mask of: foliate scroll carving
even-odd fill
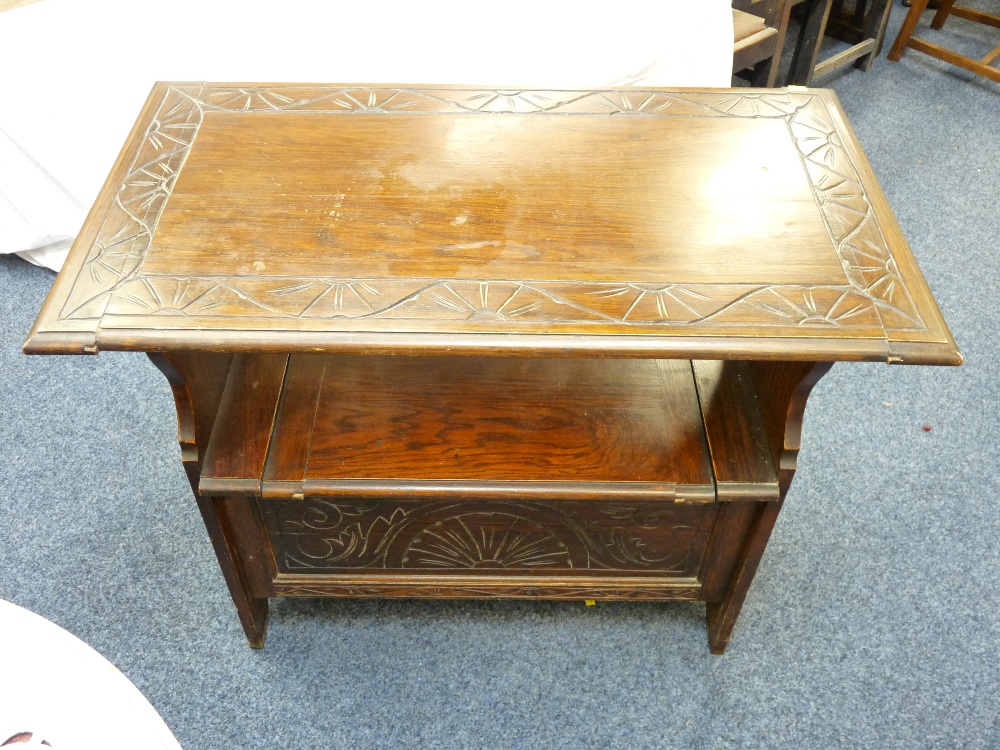
[[[811,92],[737,93],[634,91],[564,91],[372,88],[313,86],[228,87],[207,85],[178,86],[168,89],[110,209],[60,317],[78,319],[151,314],[213,319],[250,315],[264,318],[413,320],[503,322],[505,332],[522,322],[656,329],[698,326],[690,332],[743,325],[913,330],[926,328],[897,268],[856,167],[839,137],[825,100]],[[172,277],[142,273],[142,263],[161,212],[206,112],[313,112],[340,115],[409,112],[426,114],[447,113],[646,116],[655,117],[729,117],[783,120],[797,149],[845,276],[844,283],[821,286],[726,284],[651,284],[639,278],[587,283],[512,279],[370,278],[290,278],[206,276]]]
[[[697,542],[705,511],[701,506],[682,507],[646,501],[608,503],[563,501],[528,503],[507,502],[477,503],[474,508],[460,502],[420,502],[310,498],[265,502],[265,513],[279,569],[287,573],[381,569],[441,572],[505,571],[526,574],[565,571],[615,572],[630,571],[689,574],[701,555]]]

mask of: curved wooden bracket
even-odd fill
[[[187,382],[179,370],[175,368],[165,354],[151,353],[147,356],[167,379],[173,393],[178,422],[178,441],[181,451],[181,458],[193,490],[197,496],[197,477],[200,467],[195,428],[195,414],[191,395],[187,387]]]
[[[797,468],[797,458],[801,445],[801,435],[804,413],[808,397],[816,383],[831,369],[832,362],[751,362],[749,366],[773,459],[777,468],[782,501],[786,495]]]

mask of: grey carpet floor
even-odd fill
[[[0,595],[61,625],[108,657],[144,692],[186,748],[743,748],[1000,748],[1000,603],[998,398],[1000,293],[998,196],[1000,192],[1000,86],[910,51],[898,65],[881,58],[869,74],[851,70],[822,82],[838,91],[968,363],[960,369],[838,364],[816,389],[807,414],[801,467],[726,656],[708,655],[700,605],[333,601],[275,601],[266,650],[247,648],[179,463],[171,396],[164,380],[141,355],[25,358],[18,350],[53,276],[16,259],[0,258]],[[996,43],[995,34],[954,18],[947,42],[984,51]],[[891,42],[904,14],[896,5],[888,38]]]

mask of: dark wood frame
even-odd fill
[[[736,40],[734,50],[733,72],[736,74],[746,70],[752,71],[749,79],[752,86],[772,88],[776,85],[784,35],[784,26],[779,26],[783,18],[787,22],[786,0],[739,0],[733,3],[734,20],[737,13],[745,13],[762,17],[766,28],[747,38]]]

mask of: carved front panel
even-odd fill
[[[716,513],[716,505],[682,505],[660,501],[420,501],[310,497],[312,498],[263,501],[264,514],[279,573],[324,573],[369,570],[401,570],[413,573],[529,575],[655,573],[694,577],[704,550],[707,530]]]

